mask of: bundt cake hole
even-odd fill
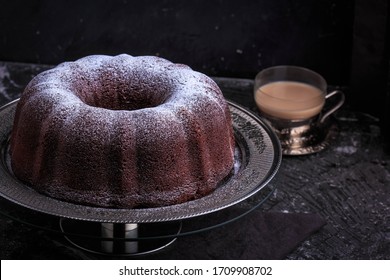
[[[169,92],[148,91],[142,90],[135,91],[131,89],[113,88],[107,89],[107,90],[103,88],[101,92],[96,92],[88,98],[89,99],[80,97],[84,103],[90,106],[112,110],[125,110],[130,111],[148,108],[156,107],[164,103],[171,95]]]

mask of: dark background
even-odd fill
[[[187,64],[196,70],[212,76],[236,77],[253,79],[257,72],[264,68],[275,65],[288,64],[308,67],[322,74],[330,85],[347,88],[347,104],[357,110],[366,112],[381,119],[385,134],[389,132],[389,89],[388,85],[389,5],[386,0],[367,1],[361,0],[261,0],[255,1],[243,0],[237,1],[215,0],[184,1],[174,0],[125,0],[117,1],[113,0],[79,1],[74,0],[6,1],[0,0],[0,60],[54,65],[67,60],[73,60],[91,54],[106,54],[157,55],[175,62]]]

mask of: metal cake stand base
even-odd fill
[[[165,248],[172,244],[176,239],[182,228],[182,222],[152,223],[139,224],[135,223],[106,223],[90,222],[64,218],[60,218],[60,227],[66,239],[73,245],[83,250],[94,253],[106,255],[123,256],[137,256],[144,255],[156,252]]]

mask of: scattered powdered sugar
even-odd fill
[[[336,148],[336,152],[338,152],[346,154],[353,154],[357,152],[357,147],[351,146],[341,146],[343,147],[338,147]]]

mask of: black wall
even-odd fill
[[[17,1],[0,1],[0,60],[56,64],[66,60],[73,60],[86,55],[99,53],[106,54],[128,53],[134,55],[158,55],[176,62],[188,64],[194,69],[210,75],[251,78],[261,69],[272,65],[289,64],[306,66],[321,73],[331,84],[348,84],[350,63],[353,19],[353,0],[271,0],[242,0],[238,1],[210,0],[189,1],[169,0],[132,0],[114,1],[105,0],[87,1],[61,0]]]

